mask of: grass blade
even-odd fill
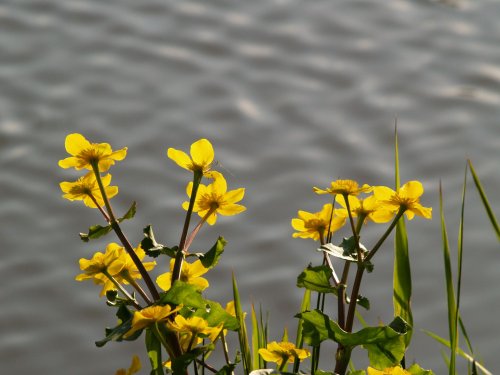
[[[498,241],[500,241],[500,227],[491,207],[488,200],[485,192],[478,177],[470,160],[468,160],[468,164],[475,184],[478,191],[491,223],[496,233]]]
[[[252,302],[251,309],[252,334],[252,364],[253,368],[257,369],[261,368],[260,365],[260,357],[258,353],[258,349],[260,348],[260,336],[261,334],[257,318],[255,311],[254,305]]]
[[[457,346],[456,330],[454,328],[456,305],[451,264],[449,246],[448,236],[446,228],[444,213],[443,202],[442,188],[440,184],[439,190],[440,210],[441,226],[443,249],[445,272],[445,279],[447,296],[448,316],[449,333],[451,345],[452,348],[456,348]],[[456,371],[456,360],[455,353],[452,349],[449,366],[449,375],[455,375]]]
[[[407,234],[405,225],[404,216],[397,222],[394,246],[394,258],[393,281],[393,296],[394,316],[399,316],[405,320],[411,326],[413,326],[413,320],[410,302],[412,291],[412,286],[411,273]],[[399,189],[400,185],[399,159],[397,127],[395,129],[395,183],[396,189]],[[407,348],[411,340],[412,333],[411,329],[405,337],[405,344]]]
[[[245,375],[247,375],[253,370],[252,366],[250,350],[245,322],[244,319],[244,313],[242,312],[241,303],[240,297],[234,273],[233,273],[232,277],[233,293],[235,309],[236,316],[238,320],[240,326],[238,330],[238,334],[243,366]]]
[[[455,353],[467,360],[472,364],[475,363],[475,366],[483,372],[483,374],[488,375],[493,375],[492,373],[481,364],[477,361],[476,361],[474,357],[466,353],[459,347],[458,346]],[[443,338],[432,332],[425,330],[422,331],[443,345],[449,348],[451,348],[450,341],[447,340]]]
[[[311,304],[311,290],[305,289],[304,295],[302,301],[301,308],[301,312],[309,311]],[[303,333],[302,329],[303,325],[303,319],[299,319],[297,326],[296,343],[296,348],[303,348]],[[293,374],[298,373],[300,364],[300,360],[296,359],[294,363]]]

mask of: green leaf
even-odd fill
[[[82,241],[87,242],[91,239],[96,239],[101,237],[105,235],[111,231],[112,230],[112,226],[111,225],[103,226],[99,225],[95,225],[90,227],[88,233],[81,233],[79,234]]]
[[[410,367],[407,369],[406,369],[410,374],[415,375],[434,375],[434,374],[431,370],[427,370],[423,369],[417,364],[415,363]]]
[[[204,299],[201,294],[195,286],[178,280],[172,286],[169,290],[161,295],[160,300],[160,304],[183,305],[188,308],[191,313],[193,308],[195,311],[191,315],[202,317],[204,319],[213,327],[217,326],[221,323],[223,323],[225,329],[233,330],[237,330],[239,326],[237,319],[225,311],[225,309],[217,302]]]
[[[134,217],[136,213],[136,202],[134,201],[131,206],[125,214],[125,215],[120,218],[117,219],[118,222],[121,222],[125,220],[130,219]]]
[[[402,359],[405,349],[404,340],[404,335],[408,332],[409,326],[403,319],[396,317],[390,325],[377,327],[366,327],[355,333],[350,333],[346,332],[339,327],[337,323],[329,319],[329,317],[318,310],[301,313],[296,316],[303,319],[303,333],[305,342],[312,346],[317,346],[323,341],[329,339],[341,344],[345,347],[353,348],[360,345],[367,349],[372,366],[382,368],[397,364]]]
[[[178,248],[177,246],[170,248],[158,243],[155,239],[152,227],[150,224],[143,229],[143,231],[145,238],[141,242],[141,247],[145,251],[147,255],[155,258],[162,254],[168,255],[173,258],[175,258]]]
[[[335,287],[331,286],[330,281],[332,275],[332,271],[328,266],[324,265],[325,266],[319,266],[313,267],[309,266],[298,276],[297,281],[297,287],[305,288],[309,290],[318,292],[323,293],[336,293],[337,292]]]
[[[497,239],[500,240],[500,227],[493,211],[490,205],[485,192],[479,179],[470,160],[468,162],[473,179],[477,189],[479,193],[484,206],[491,223],[497,236]]]
[[[150,360],[152,370],[151,373],[153,375],[164,375],[163,368],[161,350],[162,350],[161,346],[161,342],[151,328],[146,329],[145,342],[148,356]]]
[[[132,324],[133,314],[126,306],[122,304],[118,309],[116,315],[118,317],[119,323],[118,325],[112,328],[106,328],[105,333],[106,337],[103,339],[95,342],[96,346],[100,347],[104,346],[107,342],[112,341],[120,341],[124,340],[129,341],[134,341],[139,337],[142,332],[142,330],[136,332],[132,335],[128,337],[124,338],[123,335],[130,330]]]
[[[220,235],[216,242],[210,250],[204,254],[198,257],[204,267],[210,269],[214,267],[217,263],[224,250],[225,246],[228,242],[222,237]]]
[[[215,375],[231,375],[236,367],[238,365],[234,363],[231,364],[228,364],[221,368]]]

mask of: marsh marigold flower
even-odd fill
[[[285,362],[293,363],[297,357],[301,361],[305,359],[310,356],[310,352],[306,349],[300,349],[296,348],[294,344],[289,342],[278,342],[274,341],[269,343],[265,349],[263,348],[259,349],[258,352],[265,361],[277,363],[279,367]]]
[[[173,309],[168,305],[163,306],[153,305],[154,306],[149,306],[139,311],[134,312],[131,329],[125,334],[125,338],[130,336],[137,331],[159,322],[167,322],[169,316],[178,311],[178,309]]]
[[[63,198],[73,201],[78,200],[82,200],[86,206],[93,208],[97,208],[95,201],[101,208],[104,204],[104,202],[95,176],[93,172],[89,172],[84,176],[80,177],[76,182],[61,182],[60,187],[64,194]],[[108,174],[102,177],[102,182],[108,199],[114,197],[118,192],[118,186],[109,186],[112,178],[111,174]]]
[[[207,186],[203,184],[199,185],[193,211],[198,213],[200,217],[205,218],[207,223],[211,225],[215,224],[218,214],[225,216],[229,216],[238,214],[246,210],[246,207],[236,203],[243,199],[245,189],[243,188],[227,191],[227,183],[224,177],[220,173],[212,174],[214,181]],[[193,186],[191,181],[187,186],[186,191],[187,195],[191,197]],[[186,211],[189,206],[189,202],[185,201],[182,206]]]
[[[95,284],[100,284],[104,286],[100,294],[101,298],[108,290],[114,289],[114,285],[109,278],[108,275],[113,275],[120,272],[122,265],[115,261],[119,258],[118,245],[112,243],[107,246],[105,253],[100,252],[96,252],[91,259],[81,258],[79,262],[80,268],[83,272],[75,277],[76,281],[81,281],[89,279],[93,280]]]
[[[384,223],[390,221],[394,216],[394,211],[388,208],[373,195],[372,195],[364,199],[360,199],[355,196],[348,196],[349,208],[353,217],[364,216],[368,221],[368,219],[376,223]],[[348,214],[346,204],[343,196],[337,195],[335,201],[344,208],[340,209],[335,210],[336,215],[347,218]]]
[[[126,156],[127,151],[126,147],[117,151],[113,151],[109,143],[90,143],[82,134],[74,133],[66,136],[65,145],[66,150],[71,156],[59,161],[59,166],[63,168],[69,168],[73,167],[78,170],[84,169],[93,170],[92,164],[97,163],[99,172],[105,172],[117,161],[123,160]]]
[[[374,187],[374,194],[378,200],[388,208],[396,212],[401,208],[405,209],[405,214],[410,221],[415,215],[430,219],[432,218],[432,208],[424,207],[420,204],[420,197],[424,191],[422,184],[418,181],[410,181],[405,184],[397,191],[396,191],[384,186],[380,186]]]
[[[109,244],[118,247],[118,257],[115,262],[116,266],[116,269],[119,269],[119,272],[113,275],[118,282],[122,282],[128,284],[130,279],[141,279],[142,277],[136,265],[133,261],[130,255],[126,252],[124,248],[119,246],[118,244]],[[134,249],[134,250],[141,263],[146,255],[140,244]],[[151,271],[155,266],[157,262],[153,261],[151,262],[143,262],[143,265],[146,271]]]
[[[207,288],[209,284],[207,280],[201,276],[208,272],[208,268],[205,268],[199,259],[193,263],[183,262],[180,278],[181,281],[191,284],[195,286],[201,291]],[[159,276],[156,280],[157,284],[162,290],[166,291],[170,289],[172,281],[172,274],[174,267],[175,259],[171,259],[170,264],[170,272],[165,273]]]
[[[362,193],[371,191],[371,186],[364,184],[361,188],[356,181],[352,180],[337,180],[331,182],[330,187],[325,189],[321,189],[313,186],[313,191],[318,194],[329,194],[336,195],[334,194],[347,195],[351,195],[356,196]]]
[[[116,375],[132,375],[139,372],[141,368],[140,358],[136,355],[134,355],[132,359],[132,361],[131,365],[128,370],[123,369],[119,369],[115,374]]]
[[[208,337],[211,342],[214,342],[217,338],[222,330],[223,326],[222,324],[216,327],[210,327],[207,321],[201,317],[193,316],[185,319],[182,315],[177,315],[173,322],[167,322],[167,328],[180,334],[181,334],[181,344],[184,350],[188,350],[193,349],[188,347],[190,342],[193,342],[193,345],[200,343],[202,339],[198,336]],[[195,340],[191,340],[194,335]]]
[[[321,211],[313,213],[299,210],[298,213],[298,218],[292,219],[291,223],[292,227],[297,231],[291,235],[295,238],[299,237],[305,239],[310,238],[317,241],[321,237],[334,232],[341,228],[345,223],[345,217],[339,217],[334,214],[332,216],[332,204],[325,204]]]
[[[167,156],[182,168],[195,172],[199,172],[206,174],[211,168],[214,157],[214,152],[212,144],[206,139],[200,139],[192,144],[190,148],[190,156],[183,151],[172,148],[169,148],[167,152]]]
[[[367,371],[367,375],[407,375],[412,374],[401,367],[399,366],[394,366],[396,367],[387,368],[383,370],[377,370],[371,367],[368,367]]]

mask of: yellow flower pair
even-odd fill
[[[226,216],[235,215],[246,210],[244,206],[236,203],[243,199],[245,188],[228,191],[226,180],[222,174],[211,169],[214,158],[214,151],[211,143],[206,139],[200,139],[191,145],[190,156],[180,150],[169,148],[167,152],[168,157],[181,167],[214,180],[209,186],[200,183],[193,211],[211,225],[215,224],[218,214]],[[104,200],[96,177],[97,173],[105,172],[117,161],[123,160],[126,156],[127,147],[114,152],[108,143],[91,143],[80,134],[67,135],[65,143],[66,150],[71,156],[59,161],[59,166],[63,168],[87,169],[92,171],[73,182],[61,182],[60,187],[64,194],[63,197],[71,201],[82,200],[87,207],[96,208],[104,206]],[[110,186],[112,175],[108,174],[101,178],[102,183],[107,200],[118,194],[118,187]],[[193,185],[192,181],[186,188],[188,198],[192,195]],[[185,202],[182,206],[187,210],[189,203]]]

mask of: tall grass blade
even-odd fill
[[[413,318],[410,304],[412,291],[411,271],[407,235],[404,218],[403,216],[397,223],[395,236],[394,249],[393,292],[393,296],[394,316],[399,316],[405,320],[411,326],[413,326]],[[400,186],[399,155],[397,131],[397,126],[395,129],[395,184],[397,190]],[[410,344],[412,333],[412,329],[405,336],[405,342],[407,348]]]
[[[240,326],[238,330],[238,334],[243,367],[245,375],[247,375],[253,370],[252,365],[252,358],[251,356],[246,327],[244,319],[244,314],[241,307],[241,302],[236,280],[234,273],[233,272],[232,278],[233,294],[235,309],[236,316],[238,320]]]
[[[441,227],[444,259],[445,273],[445,278],[447,297],[448,317],[449,333],[451,345],[452,348],[457,348],[457,342],[456,331],[454,327],[456,306],[454,289],[453,284],[452,270],[450,256],[448,236],[446,228],[443,204],[442,187],[440,183],[439,192]],[[456,371],[456,358],[455,353],[452,349],[449,367],[449,375],[455,375]]]
[[[472,364],[475,364],[476,368],[477,368],[482,371],[483,374],[488,375],[494,375],[480,363],[472,356],[463,351],[460,347],[457,347],[456,354],[457,354],[467,360]],[[425,330],[422,331],[443,345],[449,348],[451,348],[450,341],[447,340],[432,332]]]
[[[305,290],[301,305],[301,312],[309,311],[311,306],[311,290],[305,288]],[[299,319],[297,326],[296,340],[296,344],[295,344],[297,348],[303,348],[303,329],[302,331],[303,324],[303,319]],[[300,364],[300,362],[297,358],[294,363],[293,373],[298,373]]]
[[[260,369],[260,357],[258,353],[258,349],[260,348],[260,336],[261,334],[253,302],[251,305],[251,312],[252,334],[252,341],[251,339],[252,345],[252,367],[255,369]]]
[[[500,227],[487,198],[486,194],[470,160],[468,160],[468,164],[475,184],[487,213],[488,216],[497,236],[497,238],[500,242]]]

